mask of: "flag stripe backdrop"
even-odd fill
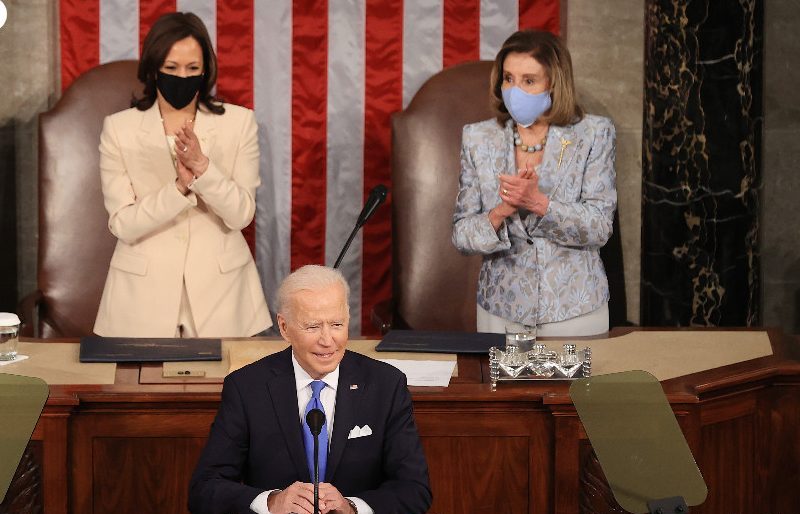
[[[259,126],[262,184],[258,191],[256,221],[244,232],[254,250],[265,291],[274,308],[277,285],[291,270],[308,263],[333,264],[371,188],[380,183],[390,186],[390,115],[404,108],[422,84],[440,69],[476,59],[492,59],[506,37],[520,26],[559,32],[559,0],[295,0],[60,0],[61,77],[64,90],[79,74],[99,64],[120,59],[137,59],[144,36],[160,14],[176,10],[195,12],[207,26],[218,54],[219,70],[217,93],[227,101],[254,109]],[[387,201],[356,238],[340,266],[351,286],[352,333],[374,333],[368,318],[373,305],[391,297],[391,193]]]

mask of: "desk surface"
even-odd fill
[[[645,369],[662,380],[666,393],[676,400],[687,401],[687,393],[696,398],[717,388],[730,386],[737,381],[800,373],[800,344],[797,336],[786,335],[776,330],[673,330],[639,329],[614,329],[607,338],[582,338],[577,341],[579,348],[590,345],[593,350],[593,370],[598,374],[622,371],[626,369]],[[69,343],[50,357],[51,364],[43,367],[37,358],[0,368],[1,373],[23,374],[29,369],[54,368],[71,383],[85,376],[87,383],[51,384],[51,401],[59,403],[71,398],[79,397],[86,401],[120,393],[130,393],[129,401],[151,401],[156,394],[160,401],[178,401],[186,395],[199,395],[211,401],[218,401],[223,372],[212,373],[209,379],[186,378],[152,379],[161,375],[162,364],[120,364],[115,367],[113,382],[107,379],[110,364],[82,364],[77,362],[75,339],[25,340],[24,349],[29,349],[38,342]],[[486,356],[458,355],[458,376],[453,378],[449,387],[411,387],[415,399],[450,401],[465,396],[473,399],[475,394],[487,394],[492,398],[543,398],[547,401],[563,401],[569,381],[533,381],[521,383],[503,383],[492,393],[489,383],[488,360]],[[228,362],[210,364],[190,363],[192,367],[215,366],[229,367]],[[249,354],[253,360],[262,356],[260,348]],[[250,342],[273,344],[269,339],[249,339]],[[544,340],[550,346],[559,345],[562,340]],[[69,366],[62,364],[69,359],[75,362]],[[284,348],[279,341],[275,341],[276,348]],[[104,370],[91,373],[87,369]],[[236,344],[234,339],[225,344]]]

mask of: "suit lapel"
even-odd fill
[[[200,106],[197,111],[194,126],[194,130],[199,140],[202,151],[207,157],[212,158],[209,152],[213,148],[216,136],[216,129],[219,116],[206,111]]]
[[[548,159],[555,164],[551,168],[554,174],[553,181],[553,186],[547,195],[552,198],[560,185],[563,183],[567,175],[566,170],[568,170],[573,160],[582,141],[579,141],[572,125],[560,127],[556,126],[552,127],[548,136],[545,159]]]
[[[155,102],[152,107],[142,113],[142,119],[138,133],[139,146],[142,150],[140,154],[143,164],[140,169],[146,172],[150,172],[158,176],[160,184],[175,180],[176,172],[167,142],[158,106]]]
[[[310,473],[307,466],[298,409],[296,384],[291,359],[291,347],[281,352],[280,366],[273,369],[273,375],[268,379],[267,384],[277,420],[286,442],[286,446],[299,476],[304,477],[305,482],[311,482]]]
[[[143,149],[141,156],[144,161],[142,169],[149,170],[158,175],[161,183],[175,179],[176,174],[175,165],[171,157],[158,106],[155,102],[152,107],[142,113],[142,120],[138,132],[139,146]],[[210,153],[215,141],[218,116],[199,108],[197,112],[194,124],[194,129],[200,143],[201,149],[205,155],[212,159]]]
[[[513,132],[513,119],[510,118],[506,123],[503,129],[503,136],[502,140],[507,143],[505,164],[504,169],[498,170],[498,174],[504,174],[513,176],[517,175],[516,160],[516,147],[514,143]],[[516,226],[518,231],[522,233],[526,232],[525,227],[521,219],[518,211],[515,211],[510,218],[512,224]],[[498,205],[501,199],[497,190]],[[499,177],[498,182],[499,185]]]
[[[366,385],[360,370],[348,356],[349,352],[346,352],[341,362],[340,367],[339,383],[337,387],[334,424],[328,460],[325,480],[330,481],[335,475],[336,469],[341,460],[348,438],[349,432],[355,425],[361,402]]]

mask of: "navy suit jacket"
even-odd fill
[[[189,510],[196,514],[250,513],[249,507],[254,498],[265,490],[284,489],[296,481],[311,482],[305,454],[299,417],[296,386],[290,348],[237,370],[225,379],[221,403],[207,442],[191,481],[189,495]],[[376,514],[425,513],[432,502],[427,465],[413,417],[411,397],[403,373],[391,366],[347,350],[340,364],[333,432],[330,444],[325,481],[332,484],[345,496],[357,496],[371,506]],[[348,439],[349,432],[356,426],[370,425],[372,436]]]

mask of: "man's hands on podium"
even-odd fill
[[[296,482],[284,490],[271,492],[267,502],[270,513],[275,514],[313,514],[313,484]],[[351,503],[346,499],[342,495],[332,484],[321,482],[319,486],[319,513],[324,514],[330,513],[337,514],[357,514]]]

